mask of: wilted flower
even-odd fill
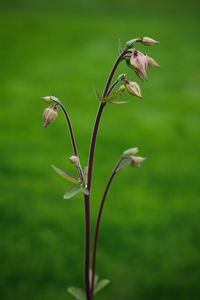
[[[136,73],[141,80],[144,81],[141,76],[143,76],[147,81],[147,68],[148,64],[147,59],[147,55],[140,52],[136,50],[133,50],[131,55],[130,62],[131,67],[135,70]]]
[[[130,166],[134,168],[139,168],[142,166],[140,164],[145,160],[147,159],[142,157],[136,156],[130,156],[131,162]]]
[[[55,106],[51,106],[45,109],[43,114],[44,128],[45,128],[51,123],[55,120],[58,114],[57,112],[57,108]]]
[[[141,39],[141,43],[146,46],[150,46],[161,43],[151,38],[147,37],[142,37]]]
[[[148,56],[147,57],[148,66],[150,67],[153,67],[160,68],[159,64],[152,58]]]
[[[132,95],[140,98],[141,99],[142,99],[141,92],[139,85],[138,86],[137,82],[134,82],[126,80],[125,82],[125,86],[128,92]]]

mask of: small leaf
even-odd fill
[[[79,288],[74,287],[70,287],[66,290],[77,299],[80,300],[86,300],[85,292]]]
[[[129,166],[130,166],[131,162],[132,164],[132,159],[129,157],[127,157],[126,160],[124,160],[118,168],[117,171],[118,172],[125,169]]]
[[[112,94],[106,97],[102,97],[97,91],[95,88],[94,86],[94,88],[95,92],[98,99],[103,102],[109,102],[119,100],[121,97],[121,93],[117,92],[115,92]]]
[[[85,187],[83,187],[81,191],[82,193],[88,196],[89,194],[89,190]]]
[[[100,277],[96,274],[95,273],[94,280],[94,288],[95,288],[98,282],[99,278]],[[92,271],[90,268],[89,272],[90,270],[89,274],[90,286],[91,288],[92,282]]]
[[[121,97],[121,93],[116,92],[104,98],[103,99],[104,102],[110,102],[119,100]]]
[[[52,167],[55,171],[57,173],[61,176],[68,180],[68,181],[78,184],[79,182],[79,180],[75,177],[67,173],[61,169],[58,168],[52,164],[51,167],[52,165]]]
[[[115,104],[125,104],[129,102],[130,101],[112,101],[108,103]]]
[[[86,187],[87,184],[88,178],[88,167],[87,166],[83,168],[83,183]]]
[[[96,95],[97,97],[100,101],[104,101],[104,99],[98,92],[95,87],[93,87]]]
[[[80,185],[75,185],[73,186],[65,193],[63,197],[65,198],[63,199],[70,199],[76,195],[81,192],[82,188],[82,186]]]
[[[108,279],[102,279],[104,280],[100,280],[96,286],[94,290],[94,294],[98,293],[98,292],[110,283],[110,280]]]

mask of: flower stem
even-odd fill
[[[72,145],[75,157],[76,156],[78,156],[78,154],[75,140],[71,124],[68,114],[65,108],[62,104],[62,103],[57,104],[59,105],[63,112],[66,118],[68,125],[71,138]]]
[[[93,168],[93,164],[95,148],[96,141],[99,124],[103,110],[106,104],[106,103],[101,102],[99,106],[99,107],[96,118],[91,141],[89,157],[88,172],[88,182],[87,187],[90,192],[91,189],[92,174]],[[124,50],[117,59],[113,67],[109,76],[103,93],[103,97],[106,97],[107,94],[114,75],[117,68],[123,57],[126,53],[127,49],[125,48]],[[86,279],[87,286],[86,287],[87,300],[92,300],[93,296],[93,289],[91,288],[89,294],[88,292],[89,272],[89,268],[88,263],[87,265],[88,271],[84,273],[88,275],[88,279]],[[89,208],[90,204],[89,205],[90,199],[90,195],[86,196],[85,197],[85,205],[87,205],[87,213],[90,214]],[[90,241],[91,240],[87,237],[87,233],[91,234],[90,233],[90,229],[86,229],[86,241]],[[88,249],[90,246],[85,245],[87,250],[85,254],[90,256],[90,252]],[[92,278],[94,278],[94,273],[92,269]],[[90,257],[87,259],[87,263],[90,260]],[[91,218],[86,216],[86,220]],[[90,225],[86,224],[86,227]]]
[[[78,153],[76,144],[74,135],[71,123],[67,112],[65,108],[61,102],[60,101],[57,105],[61,108],[66,118],[70,134],[72,145],[75,157],[76,156],[78,156]],[[78,170],[81,182],[83,179],[83,175],[82,170],[80,165],[79,164]]]
[[[94,289],[94,283],[96,264],[96,259],[98,240],[98,236],[99,232],[100,224],[101,219],[104,205],[108,191],[114,177],[117,173],[117,170],[121,163],[125,158],[122,156],[118,162],[113,170],[109,179],[106,186],[102,199],[99,210],[96,224],[95,231],[94,243],[93,252],[92,271],[92,283],[91,287],[92,293],[93,295]]]

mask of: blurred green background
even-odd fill
[[[139,146],[140,155],[148,157],[140,169],[129,169],[116,177],[107,198],[100,235],[97,269],[98,275],[112,279],[110,284],[96,299],[113,300],[151,299],[158,300],[185,299],[192,300],[200,299],[200,208],[199,195],[200,112],[199,33],[200,23],[199,16],[200,6],[198,1],[122,1],[40,1],[7,1],[1,1],[0,20],[0,91],[1,95],[0,124],[1,131],[0,144],[0,182],[1,186],[0,207],[0,299],[5,300],[50,300],[73,299],[65,292],[68,285],[84,287],[84,203],[81,194],[71,200],[63,200],[62,195],[71,186],[54,173],[50,166],[51,162],[75,175],[76,171],[67,159],[72,153],[71,144],[64,117],[61,111],[55,123],[43,130],[42,114],[46,106],[40,99],[53,91],[65,104],[72,120],[82,164],[86,165],[92,128],[99,103],[94,94],[92,84],[101,93],[109,72],[118,54],[118,38],[124,43],[128,40],[140,36],[150,36],[161,42],[160,46],[138,48],[156,59],[161,66],[160,70],[154,69],[148,70],[149,81],[141,85],[143,101],[129,95],[124,97],[130,103],[122,106],[107,105],[101,121],[96,150],[91,204],[93,228],[102,193],[110,173],[122,152],[129,147]],[[122,63],[117,73],[126,72],[130,80],[139,81],[132,70]]]

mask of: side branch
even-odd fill
[[[70,120],[66,110],[62,104],[63,103],[58,103],[58,104],[62,110],[66,118],[68,125],[71,138],[72,145],[75,157],[76,156],[78,156],[78,153],[76,144],[75,139],[72,128]]]
[[[117,171],[120,165],[125,158],[122,156],[113,170],[113,171],[107,183],[102,199],[100,206],[98,215],[96,225],[94,241],[93,255],[92,268],[92,285],[91,290],[93,295],[94,289],[94,281],[96,265],[96,255],[97,251],[98,239],[100,224],[101,219],[104,205],[105,203],[106,197],[111,184],[114,177],[117,173]]]

